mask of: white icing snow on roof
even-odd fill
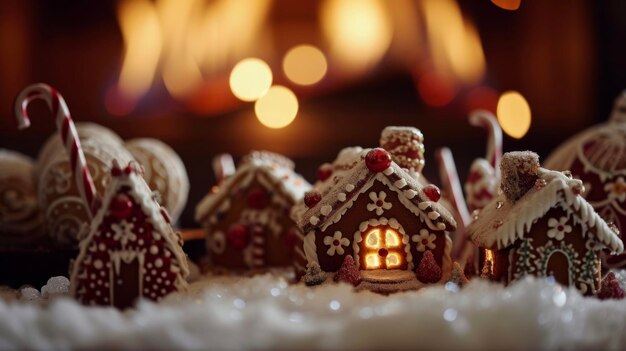
[[[539,168],[539,178],[546,181],[546,185],[542,187],[535,186],[515,203],[508,200],[504,194],[500,192],[486,207],[479,212],[478,216],[468,227],[468,234],[472,241],[481,247],[502,249],[507,247],[525,236],[536,220],[544,216],[551,208],[560,203],[565,207],[577,212],[575,216],[590,228],[589,232],[596,237],[598,241],[611,250],[618,253],[623,251],[623,244],[619,237],[595,211],[591,205],[582,197],[572,192],[572,187],[582,187],[582,181],[575,179],[571,179],[561,172]]]

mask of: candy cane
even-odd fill
[[[457,233],[454,241],[453,256],[455,259],[461,251],[466,241],[465,230],[466,226],[470,223],[470,216],[464,199],[461,185],[456,168],[453,156],[449,148],[442,148],[435,151],[435,156],[438,164],[440,177],[444,190],[447,195],[447,199],[451,202],[453,209],[456,213],[459,220],[457,224]]]
[[[488,132],[488,138],[486,158],[489,162],[496,172],[496,177],[499,178],[499,165],[502,154],[502,131],[496,117],[488,111],[484,110],[477,110],[470,113],[469,120],[470,124],[474,126],[479,126],[485,128]]]
[[[65,101],[59,92],[55,89],[46,84],[38,83],[29,86],[22,90],[15,101],[14,112],[18,123],[19,129],[24,129],[30,127],[30,120],[27,109],[29,104],[34,100],[41,99],[45,101],[56,119],[56,125],[61,137],[70,161],[77,187],[87,206],[89,215],[93,217],[97,210],[100,202],[98,194],[96,192],[93,180],[89,171],[76,129]]]
[[[252,247],[252,262],[254,268],[261,268],[265,266],[265,232],[261,226],[256,225],[251,227]]]

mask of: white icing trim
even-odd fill
[[[311,231],[304,237],[303,246],[305,255],[308,263],[307,266],[308,267],[313,263],[319,263],[316,249],[316,245],[315,238],[316,240],[315,231]]]

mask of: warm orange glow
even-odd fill
[[[452,0],[425,0],[421,2],[424,15],[429,47],[435,69],[439,72],[449,72],[464,82],[472,84],[481,80],[484,76],[486,68],[485,60],[481,42],[478,34],[473,24],[463,18],[461,11],[456,1]]]
[[[237,63],[231,72],[230,79],[230,86],[233,93],[236,97],[244,101],[254,101],[265,95],[270,87],[273,79],[272,72],[268,64],[257,58],[248,58]]]
[[[393,25],[389,15],[386,10],[386,3],[381,0],[327,0],[322,4],[321,19],[323,31],[331,46],[331,57],[341,63],[343,71],[359,71],[378,62],[386,52],[390,45],[393,34]]]
[[[510,136],[518,139],[523,137],[529,130],[531,123],[531,110],[525,98],[519,93],[515,91],[509,91],[502,94],[497,105],[497,118],[504,132]]]
[[[283,62],[283,69],[287,77],[293,82],[300,85],[311,85],[320,81],[325,75],[327,71],[327,63],[324,54],[316,47],[309,45],[299,45],[289,50],[285,56]]]
[[[368,269],[375,269],[380,268],[381,264],[380,256],[377,254],[368,254],[367,253],[365,261],[367,270]]]
[[[379,228],[375,228],[366,233],[364,242],[365,248],[365,269],[380,269],[378,268],[393,269],[402,266],[403,262],[403,257],[400,253],[402,249],[402,242],[400,234],[396,231],[390,228],[385,228],[383,233],[383,229]]]
[[[255,112],[258,119],[265,126],[276,129],[285,127],[291,123],[296,117],[298,110],[298,100],[294,93],[286,87],[277,85],[271,87],[267,93],[255,102]]]
[[[494,260],[494,255],[492,250],[486,249],[485,250],[485,261],[491,261],[493,264]]]
[[[492,3],[499,7],[503,9],[512,11],[516,10],[520,7],[521,1],[522,0],[491,0]]]
[[[418,91],[421,97],[426,104],[437,107],[446,105],[452,101],[456,95],[457,89],[453,78],[449,75],[430,72],[431,73],[426,73],[419,78],[417,84]]]
[[[142,97],[149,89],[152,83],[162,47],[162,41],[158,15],[154,5],[149,0],[133,0],[120,2],[118,9],[118,16],[125,47],[124,58],[118,82],[118,89],[120,93],[130,100],[136,100]]]

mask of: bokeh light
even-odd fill
[[[368,67],[378,62],[386,52],[390,45],[393,34],[393,24],[387,9],[387,3],[381,0],[326,0],[321,9],[321,20],[324,33],[330,44],[331,58],[339,61],[344,71],[358,71]]]
[[[316,47],[309,45],[299,45],[289,50],[285,56],[283,62],[283,69],[288,79],[297,84],[302,85],[311,85],[320,81],[325,75],[327,71],[327,62],[323,53]]]
[[[285,127],[295,120],[299,107],[297,98],[291,90],[283,86],[276,85],[271,87],[265,95],[256,101],[255,106],[255,113],[260,122],[267,127],[276,129]]]
[[[492,3],[499,7],[503,9],[512,11],[516,10],[520,7],[521,1],[522,0],[491,0]]]
[[[524,97],[519,92],[513,91],[507,91],[502,94],[497,105],[497,118],[504,132],[514,138],[520,139],[528,132],[531,122],[531,111],[529,105]]]
[[[244,101],[254,101],[265,95],[270,87],[273,79],[272,72],[268,64],[262,60],[257,58],[246,58],[235,65],[231,72],[229,81],[231,90],[236,97]]]
[[[454,79],[450,76],[445,74],[429,72],[422,75],[418,78],[417,87],[419,93],[422,99],[426,104],[437,107],[444,106],[451,102],[455,97],[457,90]]]

